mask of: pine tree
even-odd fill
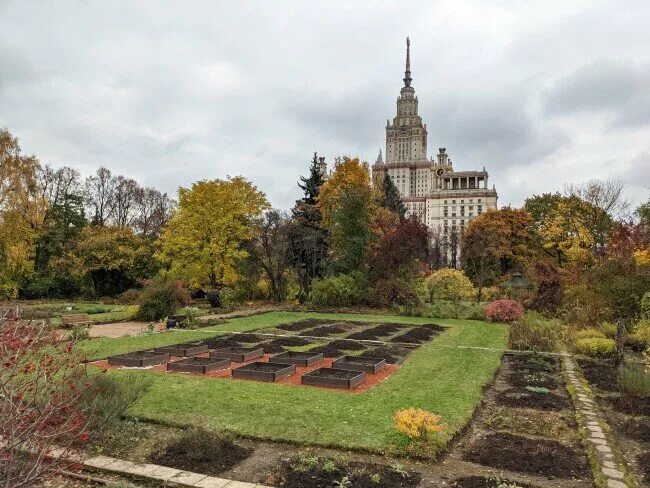
[[[396,186],[388,174],[386,172],[382,184],[382,195],[380,203],[383,207],[387,208],[397,214],[402,221],[405,218],[407,209],[403,203],[398,190]]]
[[[325,181],[325,176],[318,161],[317,153],[315,153],[310,166],[308,178],[301,176],[298,185],[304,192],[304,197],[297,201],[292,211],[292,222],[289,229],[289,250],[292,264],[297,273],[301,290],[300,297],[301,301],[306,299],[313,279],[324,275],[329,248],[328,231],[322,227],[322,214],[317,205],[317,201],[321,187]]]

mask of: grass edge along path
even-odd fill
[[[501,353],[506,344],[507,326],[476,321],[450,320],[435,320],[450,329],[413,352],[399,370],[376,387],[361,394],[350,394],[331,390],[256,382],[238,381],[152,373],[152,386],[147,395],[132,408],[131,415],[141,419],[178,425],[199,425],[215,431],[226,431],[248,437],[303,444],[346,448],[375,452],[400,452],[406,447],[405,438],[394,430],[392,420],[394,412],[400,408],[417,407],[442,415],[448,427],[441,439],[446,443],[469,421],[481,398],[483,389],[491,380],[500,363]],[[234,319],[228,323],[209,328],[213,334],[230,331],[246,331],[310,317],[348,319],[381,322],[391,321],[412,324],[432,323],[432,319],[370,315],[324,314],[281,312],[272,312],[264,315]],[[488,347],[496,350],[465,349],[450,347],[440,348],[436,344]],[[117,378],[129,378],[124,369],[109,372]],[[175,332],[186,340],[196,332]]]

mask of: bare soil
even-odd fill
[[[582,478],[590,474],[583,454],[559,442],[547,439],[535,439],[503,432],[487,433],[474,440],[465,453],[465,459],[469,461],[492,467],[549,476],[554,476],[566,478]]]
[[[508,389],[499,393],[496,397],[496,404],[511,407],[533,408],[543,410],[549,410],[556,411],[566,409],[570,407],[570,403],[566,398],[562,397],[555,393],[551,392],[539,392],[527,390],[526,388],[517,387]]]
[[[513,486],[520,488],[533,488],[532,485],[494,476],[464,476],[466,477],[457,478],[451,482],[451,488],[501,488]]]
[[[422,326],[413,328],[403,334],[394,337],[390,340],[391,342],[412,343],[418,344],[429,340],[438,334],[445,330],[445,328],[437,325],[432,325],[428,326]]]
[[[300,321],[284,324],[277,325],[277,329],[288,331],[300,331],[322,325],[334,323],[336,321],[329,319],[305,319]]]
[[[322,326],[300,332],[299,336],[300,335],[304,336],[323,337],[327,337],[333,335],[344,333],[347,329],[335,324],[331,325]]]

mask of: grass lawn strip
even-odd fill
[[[476,321],[443,320],[437,322],[450,327],[432,342],[426,343],[410,355],[398,372],[370,391],[357,395],[350,395],[334,391],[259,383],[177,376],[152,373],[153,384],[149,392],[131,411],[134,417],[178,425],[201,425],[210,429],[228,431],[244,436],[305,444],[340,447],[378,452],[399,451],[405,447],[405,439],[393,430],[392,415],[400,408],[415,407],[441,414],[449,427],[441,439],[446,442],[467,423],[480,399],[483,387],[489,383],[500,362],[501,352],[506,344],[507,326]],[[349,319],[377,322],[387,321],[414,324],[430,323],[431,319],[372,315],[273,312],[263,315],[235,319],[212,328],[215,335],[227,331],[243,332],[306,318],[326,318]],[[103,347],[103,354],[146,348],[175,342],[181,336],[185,342],[205,336],[205,330],[181,333],[172,333],[112,340],[119,341],[119,346]],[[489,349],[441,348],[436,346],[475,346]],[[117,370],[109,374],[126,378],[126,372]]]

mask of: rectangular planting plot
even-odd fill
[[[366,372],[334,368],[321,368],[302,375],[302,384],[310,385],[331,387],[349,389],[354,388],[359,385],[366,379]]]
[[[193,373],[204,374],[220,370],[226,369],[230,367],[230,360],[224,359],[197,357],[190,357],[184,359],[168,363],[167,368],[168,371],[172,371]]]
[[[285,352],[269,357],[269,363],[292,364],[302,367],[308,367],[323,361],[325,355],[317,353],[303,352],[285,351]]]
[[[168,353],[172,356],[184,357],[188,357],[193,356],[200,354],[207,353],[209,349],[208,345],[201,343],[191,343],[160,347],[155,349],[156,352]]]
[[[233,369],[232,374],[233,378],[240,378],[257,380],[259,381],[274,382],[294,374],[296,370],[296,366],[292,364],[282,364],[262,362],[255,362]]]
[[[258,358],[263,356],[264,352],[264,348],[248,347],[250,348],[242,347],[228,347],[214,350],[210,352],[210,357],[220,359],[228,359],[237,362],[243,362]]]
[[[169,361],[170,357],[169,353],[164,353],[153,351],[139,351],[108,357],[108,364],[129,367],[148,367],[164,363]]]
[[[354,371],[361,371],[373,374],[378,372],[386,366],[386,361],[382,358],[361,357],[355,356],[345,356],[335,360],[332,365],[335,368]]]

